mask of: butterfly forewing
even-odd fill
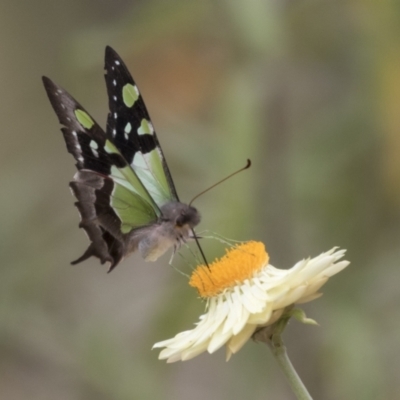
[[[150,195],[160,207],[168,201],[177,201],[178,197],[169,171],[155,132],[143,100],[138,88],[122,60],[113,49],[107,46],[105,58],[105,76],[108,92],[110,113],[107,122],[107,134],[113,138],[114,143],[142,181]]]

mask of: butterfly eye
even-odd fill
[[[189,222],[189,216],[185,214],[181,214],[176,220],[176,225],[177,227],[181,227]]]

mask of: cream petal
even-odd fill
[[[244,308],[240,300],[240,297],[236,291],[231,292],[231,296],[232,304],[235,306],[230,309],[233,310],[236,314],[236,320],[238,321],[242,319],[242,315],[244,312]]]
[[[182,352],[181,359],[182,361],[186,361],[193,358],[207,350],[207,346],[205,345],[202,346],[199,346],[193,347]]]
[[[248,324],[262,325],[266,323],[271,317],[272,313],[272,304],[268,304],[263,312],[251,315],[250,316],[248,320]]]
[[[231,355],[234,354],[240,350],[247,341],[248,341],[255,331],[257,327],[258,326],[253,324],[249,324],[244,327],[244,328],[239,334],[232,337],[227,344],[227,353],[226,357],[227,357],[226,361],[228,361]]]
[[[309,296],[303,297],[296,302],[296,304],[303,304],[309,302],[322,296],[322,293],[318,292],[316,293],[310,294]]]
[[[290,270],[288,270],[280,269],[276,268],[270,264],[268,264],[264,269],[263,267],[263,272],[267,273],[272,281],[273,281],[276,279],[281,279],[285,277],[289,272],[290,274]]]
[[[348,266],[351,263],[347,261],[341,261],[341,262],[334,264],[328,268],[324,271],[323,272],[324,276],[330,277],[338,273]]]
[[[248,320],[250,313],[245,309],[244,308],[241,317],[241,319],[237,321],[237,323],[233,326],[232,331],[234,335],[238,334],[243,328],[246,324]]]
[[[241,292],[240,296],[242,304],[246,308],[249,313],[255,313],[261,311],[263,306],[263,302],[261,302],[257,301],[251,293],[251,289],[250,288],[245,286],[241,286]]]
[[[263,290],[262,289],[260,285],[259,287],[259,279],[254,279],[249,282],[249,286],[251,286],[251,290],[252,294],[257,301],[264,303],[270,300],[268,294]]]
[[[284,296],[279,299],[275,301],[273,306],[275,310],[276,309],[284,308],[290,305],[295,303],[298,299],[302,297],[307,288],[304,284],[301,286],[295,287],[295,288],[287,292]]]
[[[161,359],[170,359],[170,358],[179,354],[181,354],[182,351],[180,349],[179,351],[175,349],[172,349],[168,347],[164,349],[160,352],[160,353],[158,358]]]
[[[307,297],[316,292],[327,282],[328,278],[326,277],[322,277],[315,280],[308,286],[306,291],[305,292],[302,296],[302,298],[305,297]],[[301,300],[300,298],[297,302],[300,300]]]
[[[220,327],[213,335],[211,339],[208,344],[207,351],[211,354],[217,350],[227,342],[232,336],[232,332],[230,331],[223,333],[223,327]]]
[[[209,340],[214,331],[222,324],[227,313],[221,313],[221,309],[225,309],[223,302],[219,302],[219,304],[212,304],[218,302],[210,302],[210,308],[211,312],[203,315],[200,321],[193,330],[180,333],[173,338],[165,341],[156,343],[152,348],[167,347],[173,351],[177,349],[183,350],[191,347],[196,346]],[[163,354],[163,358],[170,357],[169,353]]]
[[[273,288],[266,289],[270,299],[270,301],[274,302],[275,301],[285,295],[290,290],[290,286],[286,284],[280,284],[280,285],[272,287]]]
[[[182,354],[178,354],[178,355],[173,356],[167,359],[166,362],[169,363],[173,363],[179,361],[181,361],[182,360],[181,355]]]
[[[303,270],[310,260],[310,258],[306,258],[308,259],[304,259],[298,262],[289,270],[288,271],[289,273],[294,275],[298,273],[299,271]]]
[[[198,330],[198,335],[197,340],[193,341],[193,343],[191,343],[190,347],[196,346],[206,342],[208,343],[211,339],[212,337],[218,329],[220,329],[224,321],[223,319],[217,319],[211,323],[210,323],[202,325]]]
[[[176,340],[182,337],[185,337],[193,331],[185,331],[178,334],[173,338],[162,341],[157,343],[153,345],[153,349],[154,348],[164,347],[172,345],[178,341]]]
[[[250,282],[248,285],[243,285],[242,288],[243,295],[247,297],[252,304],[252,308],[251,312],[253,313],[260,312],[263,308],[265,304],[266,300],[264,297],[264,299],[260,299],[257,294],[258,289],[252,286],[250,286]]]
[[[277,321],[278,321],[281,316],[282,316],[284,309],[278,309],[273,312],[270,318],[263,326],[267,326],[271,325]]]
[[[312,259],[307,265],[304,269],[291,278],[290,283],[292,286],[296,286],[302,283],[311,279],[317,275],[323,270],[327,268],[334,260],[334,257],[330,256],[325,257],[321,257],[317,259]]]
[[[239,307],[242,307],[241,303],[236,304],[232,302],[230,296],[229,299],[229,305],[230,311],[227,316],[225,320],[224,325],[222,332],[223,334],[227,332],[232,330],[235,325],[240,321],[240,316],[242,313],[235,310]]]

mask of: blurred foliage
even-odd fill
[[[0,229],[3,264],[0,274],[0,398],[5,399],[195,399],[291,399],[291,393],[267,350],[250,342],[226,364],[223,350],[188,362],[169,365],[159,362],[151,344],[192,326],[204,308],[182,276],[168,266],[168,255],[155,264],[145,264],[136,254],[110,275],[95,259],[73,268],[68,264],[86,248],[86,237],[77,229],[78,219],[67,185],[75,170],[39,78],[46,74],[67,89],[104,125],[107,113],[107,99],[102,75],[104,47],[108,44],[115,48],[127,63],[143,93],[180,194],[186,200],[251,159],[254,167],[196,201],[204,217],[200,228],[239,240],[258,239],[267,243],[273,265],[286,269],[302,257],[313,256],[334,246],[346,247],[351,266],[327,285],[323,298],[307,306],[307,315],[320,323],[320,328],[291,323],[285,335],[288,350],[301,377],[315,399],[397,399],[399,391],[399,336],[400,182],[400,3],[385,1],[283,1],[269,0],[169,1],[87,0],[18,2],[3,0],[0,6],[1,63],[0,67],[2,139],[0,176],[2,208]],[[203,241],[209,259],[224,252],[218,241]],[[184,261],[177,268],[189,273]]]

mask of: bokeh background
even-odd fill
[[[135,254],[109,275],[95,258],[73,268],[68,264],[85,250],[88,243],[83,231],[77,228],[79,218],[67,185],[74,173],[74,161],[66,151],[58,123],[42,87],[41,76],[48,75],[77,98],[102,126],[106,124],[107,102],[103,71],[104,46],[112,45],[128,65],[145,98],[181,198],[186,200],[251,159],[253,167],[195,202],[204,216],[200,227],[237,240],[258,239],[266,243],[273,265],[286,269],[302,258],[316,255],[335,246],[346,248],[352,265],[326,284],[323,298],[305,306],[307,315],[319,321],[320,327],[303,326],[292,321],[284,336],[292,361],[315,399],[399,399],[400,299],[400,2],[383,1],[290,0],[146,1],[45,0],[27,1],[0,1],[0,114],[1,118],[0,175],[1,198],[0,247],[0,399],[11,400],[233,399],[289,399],[294,397],[266,346],[250,342],[226,364],[224,350],[170,366],[157,360],[158,350],[150,351],[153,344],[191,327],[205,308],[184,277],[168,265],[169,256],[147,265]],[[215,240],[203,241],[209,258],[223,253],[223,246]],[[175,258],[178,269],[189,272],[188,262]]]

